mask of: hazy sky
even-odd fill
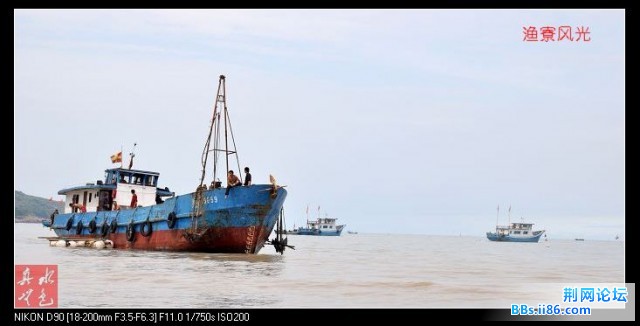
[[[624,10],[16,10],[14,21],[14,131],[15,189],[33,195],[61,199],[57,190],[102,179],[105,169],[115,167],[108,158],[123,147],[126,154],[137,141],[135,168],[161,172],[160,183],[179,194],[194,191],[200,177],[200,157],[209,126],[219,74],[227,75],[227,100],[242,166],[251,166],[254,183],[267,183],[271,173],[290,191],[284,207],[289,228],[304,223],[307,204],[312,218],[327,214],[346,224],[349,230],[380,233],[410,233],[482,236],[496,226],[496,206],[500,205],[500,223],[507,223],[506,208],[512,207],[512,221],[526,220],[548,230],[549,238],[613,239],[617,233],[623,238],[625,213],[625,97]],[[590,41],[524,42],[523,26],[534,28],[572,26],[575,40],[578,27],[588,28]]]

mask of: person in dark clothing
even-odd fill
[[[156,194],[156,196],[155,200],[156,204],[160,204],[164,202],[164,201],[160,196],[159,194]]]
[[[245,167],[244,170],[244,171],[246,175],[244,183],[244,186],[250,186],[252,183],[252,177],[249,171],[250,171],[249,167]]]

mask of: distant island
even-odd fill
[[[46,219],[50,217],[51,213],[56,209],[58,209],[60,213],[64,211],[64,204],[63,202],[35,196],[28,195],[20,191],[14,191],[15,195],[15,214],[14,218],[16,223],[40,223],[42,219]]]

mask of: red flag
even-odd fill
[[[111,156],[111,160],[113,164],[114,163],[122,162],[122,153],[121,151]]]

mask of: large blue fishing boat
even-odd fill
[[[275,178],[270,177],[271,184],[257,184],[246,186],[223,187],[218,177],[220,160],[218,155],[222,155],[227,168],[221,173],[228,174],[230,158],[238,160],[226,104],[225,76],[221,74],[210,128],[202,154],[202,171],[200,181],[194,192],[177,196],[167,188],[158,186],[159,172],[132,169],[134,155],[132,150],[128,169],[123,167],[107,169],[103,180],[61,190],[59,194],[66,196],[65,211],[61,213],[54,212],[49,220],[42,221],[44,225],[54,230],[57,236],[49,238],[52,244],[61,242],[65,245],[91,242],[105,244],[117,249],[127,249],[242,253],[256,254],[266,244],[274,244],[277,251],[284,250],[281,237],[269,242],[268,238],[279,219],[287,193],[284,188],[276,184]],[[210,153],[213,158],[212,180],[209,188],[205,180]],[[112,156],[112,162],[122,162],[122,153]],[[239,180],[243,178],[239,162],[237,162]],[[231,149],[226,145],[230,142],[234,145]],[[222,140],[224,148],[218,145]]]

